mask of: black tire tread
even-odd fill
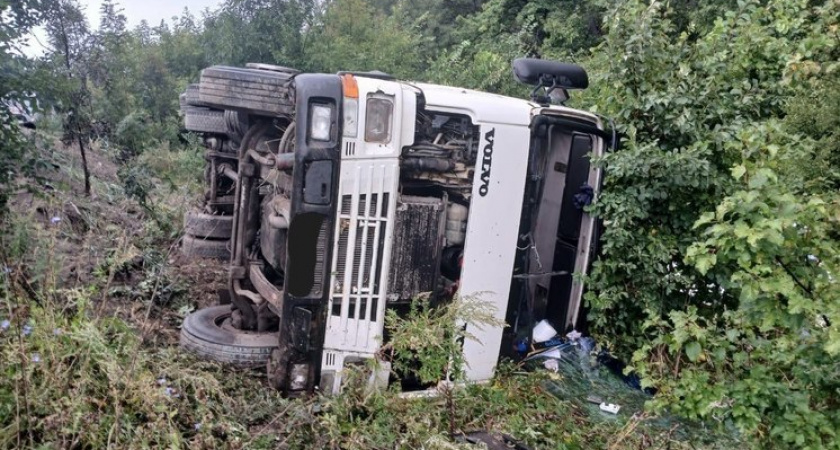
[[[223,134],[227,132],[227,126],[225,120],[223,111],[212,110],[207,108],[193,107],[189,107],[185,112],[184,118],[185,128],[190,131],[208,133],[218,133]]]
[[[230,258],[229,240],[214,240],[197,237],[186,234],[182,237],[181,247],[181,251],[185,256],[218,259],[225,260]]]
[[[255,114],[273,116],[294,114],[294,98],[293,83],[294,73],[277,72],[255,69],[247,69],[224,66],[212,66],[202,71],[199,95],[200,100],[204,103],[223,109],[229,109],[238,110]]]
[[[194,83],[188,85],[184,93],[185,95],[185,101],[186,105],[191,106],[205,106],[201,102],[199,98],[199,85]]]
[[[184,218],[184,227],[185,233],[191,236],[197,237],[221,239],[230,239],[232,232],[232,216],[214,215],[192,211],[186,211]]]
[[[265,365],[273,348],[277,347],[278,339],[278,333],[261,333],[241,331],[233,331],[216,326],[213,322],[214,318],[230,314],[231,309],[230,305],[219,305],[195,311],[184,319],[180,335],[180,343],[181,347],[204,358],[245,367],[255,367]]]

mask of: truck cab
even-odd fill
[[[375,357],[388,338],[384,326],[386,310],[405,311],[419,296],[441,305],[458,296],[476,299],[489,307],[503,327],[465,326],[474,338],[463,342],[466,381],[490,380],[500,358],[511,355],[512,342],[544,319],[560,330],[579,327],[584,284],[578,275],[586,272],[597,245],[597,223],[584,209],[596,197],[602,173],[590,160],[603,154],[614,139],[596,115],[549,102],[548,94],[587,87],[586,73],[577,66],[524,58],[513,63],[516,78],[535,87],[530,101],[454,87],[404,81],[379,73],[312,74],[281,72],[288,81],[287,108],[243,108],[241,98],[251,98],[257,90],[236,82],[246,78],[235,73],[227,85],[239,90],[222,96],[212,78],[199,84],[199,98],[209,106],[237,112],[247,125],[226,163],[215,164],[213,176],[227,177],[234,194],[231,222],[229,296],[227,318],[201,322],[185,319],[181,344],[202,355],[198,341],[213,335],[197,328],[215,327],[261,340],[252,347],[246,362],[265,360],[272,385],[290,394],[314,391],[339,392],[345,367]],[[248,346],[235,335],[224,341],[229,345]]]

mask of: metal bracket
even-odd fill
[[[252,177],[256,174],[256,169],[254,165],[253,164],[245,163],[244,162],[239,164],[239,173],[247,177]]]
[[[247,273],[245,268],[241,266],[231,266],[229,272],[231,279],[235,279],[240,280],[246,278]]]

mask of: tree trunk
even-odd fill
[[[79,146],[82,162],[83,171],[84,175],[84,192],[86,196],[90,196],[91,192],[90,181],[90,175],[87,161],[86,150],[81,134],[81,130],[80,129],[77,135],[77,141]]]

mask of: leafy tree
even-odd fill
[[[174,23],[169,33],[161,35],[159,41],[160,55],[164,60],[170,73],[179,80],[197,81],[197,76],[201,69],[210,65],[214,58],[209,58],[205,51],[204,40],[206,36],[200,22],[185,8],[182,14]],[[143,44],[140,50],[150,48],[149,44]]]
[[[57,74],[59,83],[55,86],[55,90],[61,98],[60,110],[65,114],[63,127],[64,131],[63,141],[67,144],[74,143],[78,145],[81,156],[84,175],[84,193],[90,196],[91,189],[86,147],[91,133],[90,94],[87,84],[89,73],[89,66],[86,58],[90,51],[91,37],[87,22],[80,5],[74,0],[57,0],[52,2],[45,12],[45,24],[50,43],[52,47],[50,56]]]
[[[423,63],[419,56],[419,36],[411,30],[402,28],[398,20],[378,12],[365,0],[343,0],[329,4],[321,22],[308,33],[307,66],[315,70],[327,72],[335,72],[339,70],[378,70],[409,79],[414,79],[423,70]],[[397,59],[393,55],[401,55]]]
[[[14,2],[0,2],[0,219],[5,214],[9,191],[26,148],[25,138],[22,134],[16,119],[8,108],[11,103],[22,103],[32,99],[28,96],[33,93],[33,86],[27,82],[27,75],[33,70],[31,62],[21,56],[22,41],[27,32],[39,22],[41,15],[40,2],[33,0],[22,0]]]
[[[251,62],[271,63],[292,66],[300,66],[304,60],[305,46],[304,31],[310,27],[317,2],[313,0],[226,0],[217,13],[205,17],[204,29],[211,31],[204,34],[208,62],[241,65]]]
[[[660,387],[653,406],[667,407],[686,416],[731,421],[762,446],[821,448],[836,446],[835,431],[840,423],[836,401],[839,341],[837,304],[838,204],[837,190],[819,190],[827,178],[808,167],[820,153],[814,141],[821,133],[803,136],[782,121],[790,99],[808,98],[808,78],[796,75],[809,67],[823,71],[836,66],[838,5],[832,1],[813,7],[806,2],[742,1],[732,10],[723,10],[701,35],[680,28],[683,15],[659,3],[629,2],[614,9],[605,21],[609,33],[590,61],[595,80],[586,100],[615,120],[627,135],[625,149],[603,158],[609,173],[594,212],[605,220],[604,254],[592,274],[588,299],[595,330],[621,353],[630,354],[645,383]]]
[[[371,0],[370,5],[379,12],[399,20],[402,27],[413,29],[425,38],[421,49],[424,59],[432,59],[442,49],[446,49],[458,43],[457,33],[460,25],[459,21],[479,12],[485,0]]]
[[[134,105],[130,77],[126,76],[128,65],[129,36],[126,26],[126,18],[114,0],[107,0],[101,5],[100,14],[101,19],[98,31],[92,36],[91,51],[86,64],[89,75],[89,87],[92,91],[92,102],[93,114],[100,127],[100,132],[106,134],[113,132],[117,123],[133,109]]]
[[[604,9],[599,2],[586,2],[543,0],[534,1],[512,0],[491,0],[485,3],[481,12],[462,20],[455,34],[459,43],[447,49],[435,59],[429,74],[440,83],[469,87],[523,97],[527,90],[515,83],[511,76],[510,64],[513,59],[524,56],[577,61],[601,38],[602,31],[600,25]]]

